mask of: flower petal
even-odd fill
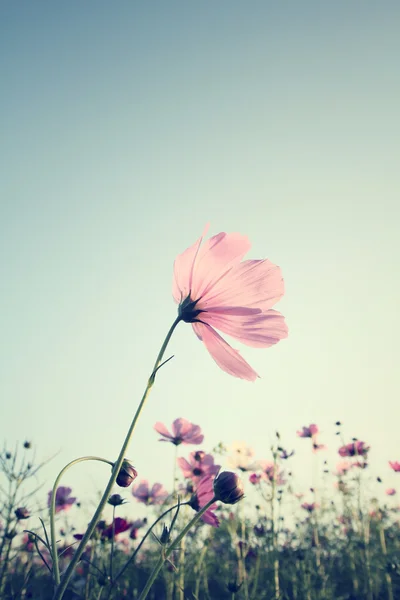
[[[251,381],[255,381],[258,375],[246,361],[240,356],[239,352],[235,350],[228,344],[224,340],[213,328],[206,324],[196,322],[191,324],[198,338],[203,342],[213,358],[220,368],[229,374],[239,378]]]
[[[264,313],[240,316],[232,315],[231,311],[224,313],[222,309],[217,312],[212,311],[201,313],[201,321],[213,327],[249,346],[266,348],[272,346],[282,339],[287,337],[288,333],[288,329],[283,316],[278,312],[272,309]]]
[[[187,435],[187,434],[191,427],[191,424],[187,419],[183,418],[179,418],[175,420],[174,421],[172,425],[173,433],[175,438],[182,438]]]
[[[155,426],[154,424],[154,429],[161,435],[171,440],[173,437],[164,424],[160,422],[156,422]]]
[[[205,523],[210,525],[214,527],[219,527],[220,522],[217,516],[212,512],[210,508],[204,512],[201,518]]]
[[[250,248],[251,245],[247,237],[237,233],[233,233],[227,234],[222,232],[205,241],[196,258],[193,271],[193,279],[191,289],[191,296],[193,300],[197,300],[207,293],[225,273],[231,269],[233,265],[240,261]]]
[[[208,290],[197,307],[209,309],[213,307],[236,306],[251,308],[255,307],[265,311],[271,308],[284,294],[284,285],[280,268],[267,259],[263,260],[248,260],[236,265]]]
[[[187,297],[190,293],[192,285],[192,279],[195,260],[198,254],[201,243],[206,234],[210,224],[207,224],[204,229],[202,235],[192,246],[188,248],[181,254],[176,257],[174,264],[173,291],[173,296],[176,302],[179,303]]]
[[[182,471],[185,478],[190,478],[192,474],[192,468],[188,461],[182,457],[177,457],[177,462]]]

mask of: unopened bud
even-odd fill
[[[227,504],[234,504],[241,500],[244,496],[244,492],[243,485],[239,477],[235,473],[226,471],[219,474],[214,481],[213,488],[216,499]]]
[[[160,537],[160,541],[162,545],[165,545],[169,542],[170,538],[170,529],[165,525],[163,525],[163,530]]]
[[[125,501],[119,494],[112,494],[108,500],[108,504],[115,507],[115,506],[119,506],[126,502]]]
[[[126,458],[123,462],[120,470],[117,477],[116,482],[120,487],[129,487],[134,480],[137,476],[137,472],[133,466]]]
[[[19,507],[14,511],[17,519],[20,520],[26,519],[30,517],[30,514],[28,510],[24,507]]]

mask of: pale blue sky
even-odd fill
[[[348,437],[357,436],[372,444],[371,466],[389,481],[388,459],[400,459],[399,434],[399,201],[400,5],[394,1],[284,2],[96,2],[2,2],[0,8],[1,122],[0,155],[1,354],[0,358],[1,436],[9,441],[33,439],[42,457],[61,451],[45,474],[49,481],[66,462],[83,454],[95,454],[115,458],[162,341],[177,312],[170,293],[173,258],[196,240],[208,220],[211,233],[237,231],[249,236],[253,244],[250,258],[268,258],[282,267],[287,293],[277,308],[286,315],[290,337],[268,351],[243,348],[243,355],[263,377],[254,384],[237,380],[220,371],[187,325],[181,324],[169,348],[176,358],[162,370],[140,421],[129,453],[143,477],[170,483],[172,448],[157,444],[153,424],[183,416],[204,427],[206,450],[220,441],[248,440],[265,459],[276,428],[298,453],[292,467],[305,486],[309,478],[308,444],[295,438],[295,430],[311,422],[320,424],[333,466],[337,444],[332,423],[343,419]],[[67,478],[81,496],[100,486],[108,471],[81,466]]]

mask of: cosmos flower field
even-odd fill
[[[259,374],[218,332],[253,348],[267,349],[289,336],[284,316],[273,308],[285,292],[281,269],[267,259],[243,260],[251,246],[247,237],[237,233],[219,233],[206,240],[207,227],[200,238],[174,260],[172,295],[179,309],[160,349],[117,459],[111,460],[96,456],[85,456],[69,462],[54,479],[53,487],[44,494],[41,487],[31,488],[40,479],[41,464],[35,464],[30,440],[11,448],[5,447],[0,456],[1,475],[0,502],[0,599],[14,600],[29,598],[40,600],[108,600],[122,598],[173,600],[199,599],[394,600],[400,597],[400,552],[399,507],[395,485],[400,474],[399,456],[381,466],[381,473],[373,482],[369,470],[369,456],[374,450],[367,441],[349,437],[339,421],[332,425],[337,463],[329,464],[323,457],[328,443],[316,423],[300,424],[292,439],[283,440],[277,432],[275,442],[259,457],[245,441],[226,448],[224,440],[215,448],[207,448],[204,428],[179,416],[171,425],[156,421],[153,433],[159,451],[171,446],[171,486],[147,480],[125,456],[136,426],[160,369],[170,361],[164,358],[169,341],[178,325],[189,324],[215,363],[226,375],[255,383]],[[96,508],[93,512],[93,498],[83,498],[68,485],[69,469],[86,460],[108,464],[110,478],[104,490],[99,490]],[[306,444],[316,467],[306,490],[298,488],[291,464],[299,444]]]
[[[212,451],[205,450],[203,430],[180,417],[171,427],[155,423],[154,439],[179,448],[179,458],[171,452],[171,475],[175,468],[175,490],[132,473],[133,478],[116,487],[108,502],[108,518],[99,522],[76,568],[65,597],[73,599],[138,598],[169,535],[182,529],[196,511],[212,497],[212,483],[220,469],[219,461],[225,461],[235,476],[235,491],[241,497],[233,505],[215,501],[169,558],[149,592],[149,598],[248,599],[315,599],[398,598],[400,591],[400,511],[395,484],[400,476],[400,462],[394,460],[381,465],[381,477],[370,479],[368,459],[372,450],[363,440],[342,440],[341,425],[336,423],[337,463],[328,466],[324,458],[325,445],[315,424],[302,426],[284,446],[279,436],[266,457],[256,457],[250,446],[241,441],[227,448],[222,443]],[[51,558],[44,530],[48,528],[48,510],[52,491],[24,494],[28,480],[40,478],[40,467],[30,463],[33,449],[27,441],[22,448],[2,451],[1,598],[52,599]],[[66,485],[58,488],[55,499],[58,548],[61,571],[65,568],[82,536],[81,529],[88,502]],[[320,466],[316,485],[301,492],[296,488],[296,476],[291,467],[292,458],[301,444],[306,444]],[[364,493],[372,487],[382,501]],[[181,503],[172,531],[168,532],[176,515],[178,498]]]

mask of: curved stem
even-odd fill
[[[182,318],[178,315],[168,332],[159,352],[141,400],[132,421],[122,446],[117,460],[114,464],[114,467],[109,481],[93,517],[61,581],[54,594],[53,600],[60,600],[63,596],[74,569],[80,558],[88,541],[101,517],[102,512],[110,494],[123,462],[126,450],[129,444],[134,430],[149,393],[154,383],[156,373],[159,368],[166,349],[172,335],[176,327]]]
[[[177,537],[174,541],[167,549],[163,551],[148,580],[145,587],[141,593],[138,600],[145,600],[155,580],[165,561],[176,547],[178,547],[181,541],[185,536],[191,528],[192,526],[196,524],[206,510],[217,500],[214,496],[208,503],[199,510],[194,517],[186,526]]]
[[[70,462],[61,470],[55,481],[52,491],[50,506],[50,511],[51,543],[51,550],[53,569],[53,574],[56,586],[60,584],[60,579],[57,548],[56,546],[57,542],[55,528],[55,512],[56,492],[62,477],[67,470],[74,465],[84,461],[93,461],[105,462],[113,467],[113,463],[100,457],[92,456],[87,456],[85,457],[81,457]]]

